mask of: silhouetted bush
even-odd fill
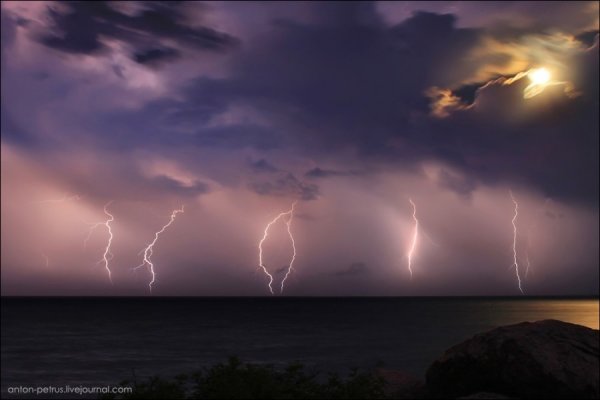
[[[372,373],[359,371],[355,369],[345,378],[335,374],[322,375],[316,372],[307,373],[301,364],[292,364],[282,370],[277,370],[271,365],[258,365],[243,363],[237,358],[233,357],[226,363],[221,363],[188,376],[180,375],[171,380],[155,377],[142,382],[125,381],[120,385],[132,387],[134,391],[130,394],[106,396],[102,399],[230,399],[384,399],[383,380]]]

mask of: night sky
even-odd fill
[[[263,244],[263,263],[278,290],[293,252],[286,221],[298,250],[283,295],[519,295],[518,278],[526,295],[598,295],[599,268],[599,127],[598,2],[318,2],[6,2],[2,3],[1,267],[2,295],[269,295],[268,277],[259,265],[259,243],[269,222],[296,203],[291,221],[288,214],[272,225]],[[182,204],[185,210],[158,237],[151,256],[157,278],[150,293],[151,272],[144,262],[144,249]],[[108,237],[106,207],[111,216],[110,283],[103,259]],[[411,275],[407,257],[412,247]]]

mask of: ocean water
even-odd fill
[[[475,334],[501,325],[546,319],[558,319],[599,329],[599,299],[427,298],[400,298],[3,298],[1,308],[1,372],[2,398],[6,395],[8,386],[82,385],[95,386],[118,383],[135,375],[139,378],[152,375],[171,376],[192,371],[224,360],[232,354],[245,361],[281,365],[296,361],[318,370],[345,372],[351,367],[369,368],[381,365],[423,376],[430,363],[449,347]]]

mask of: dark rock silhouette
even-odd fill
[[[447,350],[442,356],[431,365],[426,374],[426,385],[430,395],[448,398],[455,398],[481,392],[500,393],[509,397],[524,398],[599,398],[599,368],[600,346],[599,331],[577,325],[555,320],[545,320],[532,323],[527,322],[501,327],[476,335],[472,338]]]

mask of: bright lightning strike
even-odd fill
[[[258,245],[259,253],[259,266],[267,276],[269,279],[268,286],[272,296],[274,293],[272,286],[273,281],[273,277],[267,270],[263,262],[263,252],[262,245],[268,236],[268,232],[271,226],[281,219],[287,217],[286,223],[287,231],[291,241],[293,249],[293,254],[286,273],[281,283],[280,292],[282,294],[284,287],[284,283],[292,271],[296,255],[296,251],[295,242],[291,230],[291,224],[293,217],[293,213],[297,202],[294,201],[290,210],[281,213],[268,223],[264,230],[264,234]]]
[[[519,266],[517,256],[517,248],[516,250],[517,242],[517,230],[516,221],[518,217],[518,203],[513,195],[512,191],[509,191],[511,199],[514,205],[514,215],[512,219],[513,231],[513,246],[512,244],[513,252],[513,266],[515,267],[515,271],[518,282],[518,287],[522,294],[524,293],[522,288],[520,275],[519,270]]]
[[[410,197],[408,200],[412,206],[413,210],[414,227],[412,241],[407,255],[408,261],[408,269],[412,278],[413,274],[412,265],[412,260],[417,243],[418,239],[419,226],[419,222],[416,215],[416,206]]]
[[[296,254],[296,250],[295,241],[291,232],[291,224],[293,217],[293,213],[296,202],[294,202],[290,211],[290,215],[286,223],[287,229],[288,234],[292,243],[293,253],[291,261],[290,261],[288,269],[281,283],[280,293],[283,293],[284,285],[285,281],[293,270],[293,264],[295,260]]]
[[[173,210],[168,223],[155,233],[154,239],[143,251],[143,262],[138,266],[134,268],[137,269],[143,267],[147,265],[152,277],[151,281],[149,283],[149,289],[152,293],[152,287],[155,282],[156,276],[153,263],[151,259],[153,252],[153,248],[156,243],[158,239],[160,234],[164,232],[174,221],[177,215],[184,212],[184,205],[179,209]]]
[[[109,201],[104,207],[104,213],[109,217],[106,221],[97,223],[92,225],[89,230],[88,234],[84,240],[84,247],[86,247],[87,243],[93,232],[98,226],[102,225],[106,226],[109,235],[106,247],[104,252],[103,257],[98,263],[104,262],[104,266],[107,272],[110,282],[113,283],[112,279],[112,275],[111,271],[109,267],[109,261],[114,257],[110,250],[113,238],[113,234],[112,229],[110,223],[114,221],[114,216],[108,211],[108,207],[113,201]]]

